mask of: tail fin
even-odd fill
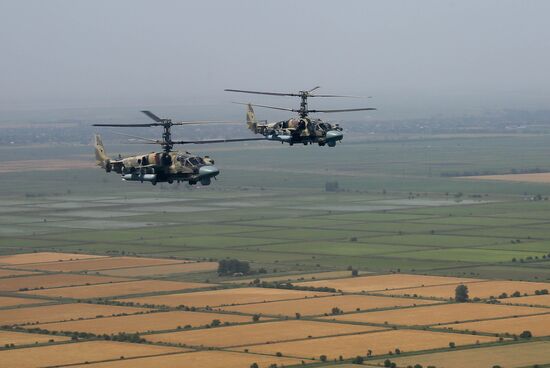
[[[248,108],[246,116],[247,125],[249,129],[253,131],[255,134],[257,131],[257,122],[254,111],[251,104],[248,104]]]
[[[108,163],[110,160],[108,156],[107,156],[100,136],[96,134],[95,133],[94,140],[95,156],[97,165],[103,168],[105,168]]]

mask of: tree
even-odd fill
[[[259,368],[259,365],[258,364],[254,362],[254,364],[253,362],[250,366],[250,368]]]
[[[322,355],[321,354],[320,359],[322,362],[326,362],[327,361],[327,357],[326,355]]]
[[[532,337],[532,333],[530,331],[526,330],[522,332],[519,336],[521,338],[528,339]]]
[[[358,276],[358,270],[354,269],[352,271],[352,276],[354,277]]]
[[[218,274],[222,276],[225,275],[232,275],[236,273],[241,273],[245,275],[250,272],[250,267],[249,263],[245,261],[241,261],[237,259],[223,259],[218,262]]]
[[[326,182],[325,185],[325,191],[328,192],[335,192],[339,191],[339,185],[337,181],[332,181],[334,182]]]
[[[469,298],[468,293],[468,288],[466,285],[462,284],[461,284],[457,286],[455,290],[455,301],[460,303],[465,302],[467,302]]]
[[[352,363],[355,364],[363,364],[364,360],[365,359],[361,356],[355,356],[357,357],[353,358]]]

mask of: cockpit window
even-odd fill
[[[194,166],[204,164],[204,161],[199,157],[190,157],[189,159],[188,157],[188,162],[192,165]]]

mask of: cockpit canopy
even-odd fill
[[[201,157],[197,156],[185,156],[181,155],[177,157],[177,160],[183,164],[183,165],[188,167],[192,167],[205,164],[204,160]]]

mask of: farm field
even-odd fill
[[[550,314],[542,314],[544,315],[524,316],[513,318],[506,318],[493,320],[443,325],[442,327],[449,328],[456,330],[465,330],[505,334],[513,334],[518,335],[525,331],[530,331],[535,337],[546,336],[550,336]]]
[[[145,337],[148,341],[157,342],[163,342],[175,344],[183,344],[184,346],[229,347],[257,344],[269,344],[287,340],[292,340],[305,339],[317,337],[354,334],[379,330],[382,328],[367,326],[356,326],[349,324],[334,324],[321,322],[293,320],[295,321],[266,322],[257,324],[253,324],[206,329],[191,331],[177,332],[147,335]]]
[[[16,297],[0,296],[0,307],[9,307],[26,305],[44,303],[48,303],[48,301],[43,299],[36,299],[28,298]]]
[[[301,291],[265,288],[236,288],[220,290],[205,291],[190,293],[176,294],[124,299],[126,301],[142,304],[165,305],[175,307],[182,305],[190,307],[217,307],[253,303],[259,303],[280,300],[284,300],[313,298],[317,296],[326,296],[331,295],[330,293],[307,291]]]
[[[263,277],[259,277],[256,279],[243,279],[227,281],[227,283],[242,284],[248,284],[252,283],[256,280],[260,280],[260,282],[272,282],[301,281],[316,280],[321,279],[321,280],[347,277],[351,277],[351,271],[327,271],[329,272],[310,273],[298,274],[281,276]],[[357,273],[360,274],[365,274],[364,270]]]
[[[403,367],[418,357],[424,366],[442,366],[445,354],[459,354],[469,366],[492,367],[491,354],[507,357],[495,364],[525,368],[535,364],[544,364],[545,345],[550,314],[526,315],[549,312],[545,297],[533,294],[550,286],[550,189],[549,184],[461,179],[446,175],[451,171],[507,172],[512,168],[546,167],[550,153],[550,135],[517,136],[471,138],[459,137],[369,141],[368,145],[349,141],[330,151],[250,145],[259,164],[245,165],[250,155],[240,148],[222,148],[219,161],[223,174],[209,187],[125,185],[119,177],[94,170],[14,171],[0,180],[0,326],[18,324],[22,330],[3,327],[0,332],[33,336],[32,328],[67,332],[61,336],[45,334],[38,347],[0,350],[0,366],[11,357],[31,366],[132,367],[158,367],[191,366],[248,368],[255,362],[264,367],[319,362],[320,356],[352,358],[374,350],[368,364],[403,358]],[[91,158],[89,145],[0,148],[3,153],[18,160]],[[218,260],[235,258],[249,263],[250,273],[217,274]],[[496,297],[495,304],[449,302],[458,284],[468,285],[470,299]],[[501,344],[495,334],[517,334],[529,329],[536,337],[532,340],[505,338]],[[177,344],[202,345],[222,350],[188,351]],[[340,191],[325,191],[325,183],[338,181]],[[127,342],[93,341],[104,334]],[[330,287],[344,292],[296,289]],[[117,153],[135,150],[135,146],[121,145]],[[140,339],[166,342],[156,347]],[[90,298],[100,304],[72,303]],[[529,296],[510,298],[516,290]],[[450,341],[461,347],[455,351],[449,348]],[[49,342],[54,337],[72,341]],[[387,355],[398,347],[402,354]],[[406,326],[393,330],[391,324]]]
[[[227,323],[239,323],[252,322],[252,317],[246,316],[229,314],[209,313],[186,311],[169,311],[167,312],[161,312],[112,317],[95,318],[82,320],[53,323],[47,323],[29,326],[27,328],[34,328],[36,327],[52,331],[73,331],[93,333],[98,335],[107,334],[116,334],[121,332],[132,333],[165,330],[173,330],[187,326],[198,327],[211,324],[213,320],[219,320],[222,324]]]
[[[539,308],[499,305],[476,303],[456,303],[452,304],[447,304],[431,306],[421,306],[407,310],[401,309],[382,311],[377,312],[355,313],[347,315],[326,317],[324,318],[339,321],[365,322],[368,323],[417,326],[426,325],[435,325],[460,321],[480,320],[487,319],[517,316],[545,313],[550,311],[543,308]]]
[[[31,306],[23,308],[11,309],[2,310],[0,314],[0,325],[28,324],[33,323],[40,323],[71,320],[82,318],[94,318],[97,316],[107,316],[126,313],[131,314],[142,312],[148,310],[143,308],[117,306],[93,304],[77,303],[61,304],[43,306]]]
[[[161,276],[176,274],[201,272],[216,271],[218,266],[217,262],[187,262],[180,264],[163,265],[157,266],[150,266],[133,268],[113,269],[100,271],[101,274],[114,276],[129,277],[138,277]]]
[[[391,330],[387,331],[374,332],[357,335],[352,335],[337,337],[330,337],[292,342],[287,342],[264,345],[246,346],[237,350],[247,349],[251,352],[275,355],[278,351],[285,356],[301,358],[318,358],[322,355],[326,355],[329,360],[336,359],[341,355],[345,358],[354,357],[358,355],[365,355],[365,350],[372,350],[373,355],[385,354],[397,348],[404,352],[416,351],[448,347],[449,342],[454,342],[457,346],[474,344],[478,341],[482,343],[495,341],[497,338],[489,337],[416,330]]]
[[[64,344],[8,350],[0,351],[0,362],[17,362],[17,368],[33,368],[49,366],[59,366],[89,362],[111,360],[118,360],[122,357],[126,358],[157,355],[181,351],[183,349],[171,347],[137,344],[108,341],[87,341],[74,344]]]
[[[2,278],[12,276],[16,276],[27,275],[36,274],[35,272],[29,271],[16,270],[10,269],[6,269],[0,268],[0,278]]]
[[[19,265],[20,268],[35,270],[56,272],[68,272],[95,271],[109,269],[137,267],[182,263],[182,261],[166,259],[143,258],[125,257],[104,257],[97,259],[90,259],[43,263],[28,263],[23,265]]]
[[[135,281],[129,281],[114,283],[91,285],[68,287],[28,291],[23,294],[47,297],[82,299],[101,298],[164,291],[170,291],[201,288],[214,286],[209,284],[188,282],[180,282],[153,280],[139,280]]]
[[[518,174],[496,175],[488,175],[480,176],[466,177],[467,179],[476,180],[488,180],[509,181],[518,182],[541,183],[550,183],[550,173],[531,173],[527,174]]]
[[[70,337],[64,336],[58,336],[41,334],[29,333],[18,332],[12,331],[0,331],[0,345],[4,346],[8,344],[13,344],[17,346],[22,345],[41,344],[39,343],[53,342],[66,341],[70,340]]]
[[[147,368],[151,367],[160,368],[171,368],[177,366],[203,367],[216,368],[245,368],[250,367],[253,363],[257,363],[261,367],[267,367],[275,363],[279,367],[301,364],[302,360],[283,357],[277,357],[253,354],[248,354],[235,352],[217,351],[201,351],[187,353],[166,355],[155,357],[151,357],[128,360],[120,360],[111,362],[80,365],[73,366],[80,368]],[[305,362],[310,362],[306,359]]]
[[[535,295],[533,296],[529,296],[517,298],[512,298],[505,300],[502,301],[502,303],[509,304],[517,304],[528,305],[541,306],[550,307],[550,295]]]
[[[27,289],[45,289],[81,285],[105,284],[131,280],[127,278],[121,278],[93,275],[69,274],[44,274],[42,275],[37,275],[17,277],[2,279],[0,283],[0,291],[15,291]]]
[[[470,282],[479,280],[451,277],[446,277],[403,274],[391,274],[389,275],[384,275],[366,276],[351,278],[331,280],[323,280],[299,283],[295,284],[300,286],[329,287],[346,292],[380,291],[410,287],[421,286],[440,285],[449,284],[454,285],[470,281]]]
[[[265,303],[257,303],[233,306],[222,307],[221,310],[252,314],[259,314],[294,317],[298,313],[304,316],[322,315],[328,313],[329,315],[334,307],[338,308],[345,313],[360,310],[411,306],[427,304],[440,303],[437,301],[432,301],[409,298],[385,297],[365,295],[344,295],[340,296],[331,296],[319,298],[282,301],[276,301]]]
[[[523,294],[533,294],[538,290],[550,289],[550,283],[511,281],[484,281],[482,282],[469,282],[463,283],[468,287],[470,299],[476,297],[486,299],[492,296],[497,297],[504,293],[510,295],[517,291]],[[429,286],[418,288],[410,288],[386,291],[381,294],[392,295],[417,295],[421,297],[430,297],[447,299],[454,296],[456,285],[443,285],[439,286]]]
[[[85,254],[64,253],[50,252],[40,252],[36,253],[29,253],[12,255],[0,256],[0,264],[9,265],[19,265],[37,263],[35,262],[43,263],[65,261],[79,260],[84,259],[101,258],[104,256]]]
[[[392,358],[391,361],[396,363],[400,367],[413,366],[418,363],[424,366],[432,365],[436,367],[455,368],[463,368],[466,363],[469,368],[482,368],[498,366],[507,367],[531,367],[537,364],[541,366],[550,363],[550,356],[548,352],[550,348],[550,343],[547,341],[534,342],[474,349],[427,354],[417,355],[402,357]],[[371,364],[383,364],[383,361],[372,361]]]

